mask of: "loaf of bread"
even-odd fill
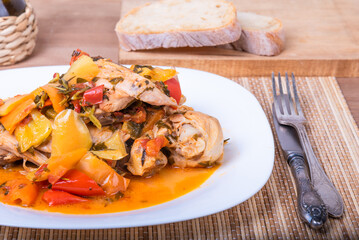
[[[258,55],[270,56],[277,55],[284,49],[284,44],[285,38],[282,24],[280,20],[275,18],[259,15],[254,13],[244,12],[237,12],[237,18],[241,25],[242,29],[242,33],[240,39],[236,41],[231,44],[235,49],[244,51]]]
[[[190,47],[213,46],[233,42],[239,39],[241,34],[241,27],[237,20],[236,9],[232,3],[224,0],[162,0],[160,1],[152,2],[136,8],[127,13],[117,24],[115,30],[119,40],[120,48],[127,51],[145,49],[183,47]]]

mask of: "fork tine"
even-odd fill
[[[275,111],[276,116],[277,116],[281,115],[280,111],[280,107],[279,107],[277,99],[278,99],[276,88],[276,84],[274,72],[272,72],[272,80],[273,96],[273,104],[274,102],[273,109],[274,113]]]
[[[288,109],[289,109],[289,105],[288,100],[284,95],[284,93],[282,83],[281,76],[279,72],[278,74],[278,78],[280,94],[280,100],[281,112],[283,112],[283,114],[289,114]]]
[[[293,89],[295,100],[297,110],[298,114],[299,115],[303,115],[303,114],[300,104],[298,95],[296,85],[295,77],[293,73],[292,74],[292,79]]]
[[[294,107],[291,94],[289,80],[287,72],[285,74],[286,84],[288,97],[289,101],[289,105],[288,108],[289,114],[294,114],[294,112],[295,114]]]
[[[272,72],[272,82],[273,96],[274,101],[275,99],[277,94],[276,91],[276,86],[274,72]]]

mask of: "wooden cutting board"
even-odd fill
[[[302,0],[298,1],[278,0],[233,0],[239,11],[248,11],[279,18],[283,22],[286,38],[285,50],[279,55],[274,57],[264,57],[234,50],[213,47],[193,48],[164,49],[148,50],[128,52],[119,50],[119,62],[125,64],[145,64],[175,66],[194,68],[228,76],[268,76],[272,71],[293,72],[297,75],[318,76],[359,77],[359,0]],[[130,10],[152,0],[124,0],[120,11],[122,16]],[[213,62],[216,64],[205,64]]]

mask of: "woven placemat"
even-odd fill
[[[276,156],[273,172],[267,184],[254,196],[245,202],[228,210],[209,216],[187,221],[162,225],[143,227],[118,229],[84,230],[52,230],[15,228],[2,226],[0,232],[0,239],[264,239],[268,238],[279,239],[359,239],[359,132],[335,78],[329,77],[321,78],[298,78],[297,82],[304,111],[309,123],[307,130],[316,155],[322,163],[326,172],[343,197],[345,205],[345,215],[340,219],[329,219],[324,228],[318,231],[312,230],[300,221],[296,213],[296,195],[294,183],[288,166],[281,152],[275,135]],[[270,78],[238,78],[233,80],[245,87],[255,95],[262,106],[272,126],[271,107],[272,98],[271,83]]]

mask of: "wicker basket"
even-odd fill
[[[32,7],[27,0],[27,6],[24,13],[18,16],[9,16],[0,18],[0,65],[10,65],[22,60],[33,52],[35,46],[35,42],[38,31],[36,18]]]

